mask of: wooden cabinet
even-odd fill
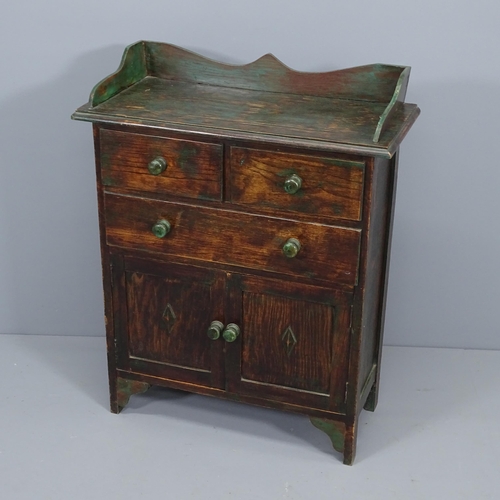
[[[358,416],[363,407],[373,411],[377,401],[385,297],[398,146],[420,112],[415,105],[403,103],[410,68],[374,65],[322,74],[296,73],[269,55],[243,67],[222,65],[165,43],[139,42],[126,49],[120,68],[93,88],[89,103],[75,112],[74,118],[93,122],[96,157],[111,404],[112,411],[119,413],[132,394],[144,391],[151,385],[160,385],[306,414],[315,426],[326,432],[349,465],[354,459]]]

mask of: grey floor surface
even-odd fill
[[[119,416],[109,413],[104,338],[0,335],[0,500],[229,499],[250,500],[297,499],[399,499],[500,499],[500,351],[386,347],[384,352],[381,396],[376,413],[362,412],[357,459],[353,467],[344,466],[325,435],[311,425],[306,417],[157,388],[133,397],[128,407]]]

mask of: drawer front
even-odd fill
[[[109,245],[165,254],[201,261],[232,265],[309,278],[332,281],[353,287],[357,282],[360,241],[360,230],[325,226],[251,215],[233,211],[212,209],[126,196],[108,194],[105,197],[106,223],[106,240]],[[284,256],[283,247],[291,237],[300,242],[300,249],[295,257]],[[164,237],[154,236],[152,228],[161,220],[169,222],[170,229]]]
[[[148,192],[207,200],[221,200],[222,160],[222,146],[214,144],[166,138],[101,129],[100,136],[102,183],[105,187]],[[160,157],[165,161],[165,169],[161,172],[162,168]],[[156,160],[151,167],[149,165]]]
[[[295,212],[315,214],[334,219],[361,220],[364,173],[364,162],[358,162],[258,150],[236,147],[232,147],[230,154],[230,198],[233,203],[247,205],[264,210]]]

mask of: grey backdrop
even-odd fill
[[[499,297],[500,212],[498,151],[500,106],[500,39],[498,3],[493,0],[349,1],[212,0],[208,1],[118,0],[47,0],[43,2],[20,0],[4,6],[0,20],[1,63],[0,96],[0,333],[72,335],[104,335],[93,155],[90,124],[69,121],[72,111],[87,100],[92,85],[117,68],[124,46],[140,39],[170,42],[225,62],[247,63],[270,51],[295,70],[322,71],[379,62],[413,66],[407,101],[417,103],[423,112],[402,146],[389,290],[385,340],[387,344],[500,349]]]

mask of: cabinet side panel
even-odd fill
[[[363,296],[363,304],[361,324],[360,375],[358,382],[358,391],[362,390],[376,362],[376,350],[378,345],[379,327],[379,318],[381,298],[381,285],[384,280],[385,264],[387,250],[388,212],[391,206],[390,194],[392,191],[389,185],[392,178],[392,164],[386,159],[375,159],[374,164],[370,220],[368,230],[368,237],[366,259],[366,273]]]
[[[105,242],[105,220],[104,195],[101,180],[100,147],[100,128],[94,124],[93,131],[95,154],[96,178],[99,224],[102,270],[105,324],[106,332],[107,355],[109,379],[111,411],[118,412],[116,388],[116,368],[117,356],[115,340],[115,331],[112,294],[113,293],[112,284],[110,257],[107,246]]]

